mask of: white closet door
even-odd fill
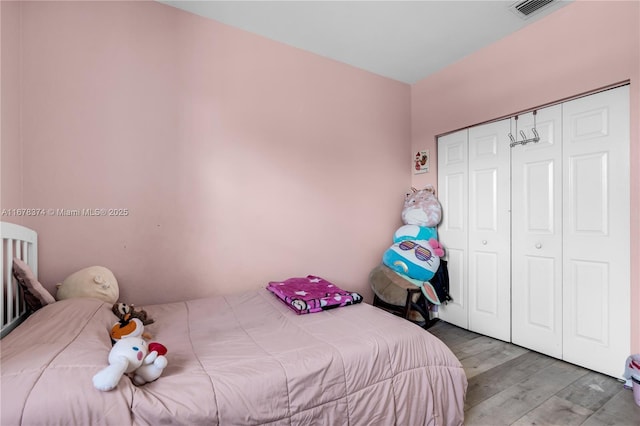
[[[535,125],[540,137],[540,142],[514,146],[511,151],[512,165],[512,330],[512,342],[517,344],[557,358],[562,358],[562,106],[556,105],[538,111],[535,117]],[[532,112],[511,120],[513,134],[521,141],[520,130],[525,130],[527,138],[533,138],[534,116]]]
[[[614,376],[618,376],[630,351],[630,177],[629,146],[630,140],[629,87],[625,86],[568,102],[563,105],[563,168],[565,188],[564,197],[563,249],[564,265],[563,359]]]
[[[440,305],[438,314],[439,318],[463,328],[468,328],[468,280],[467,265],[468,195],[468,132],[466,129],[438,138],[438,196],[443,208],[443,216],[438,232],[439,239],[445,248],[448,265],[450,293],[453,300],[445,305]]]
[[[469,240],[468,244],[469,256],[469,329],[502,340],[509,341],[511,336],[510,317],[510,176],[510,151],[508,134],[510,130],[509,119],[478,126],[469,129]]]

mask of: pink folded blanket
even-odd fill
[[[266,288],[274,294],[298,314],[312,313],[362,302],[362,296],[355,292],[350,292],[343,290],[330,282],[315,276],[310,275],[306,277],[292,278],[279,282],[269,282]]]

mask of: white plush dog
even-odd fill
[[[148,345],[144,339],[137,337],[127,337],[121,339],[116,342],[111,350],[108,358],[109,366],[97,373],[93,378],[93,383],[96,388],[102,391],[108,391],[115,388],[124,374],[134,373],[134,382],[139,385],[152,381],[158,378],[167,364],[166,357],[163,356],[167,349],[162,345],[155,343]],[[149,352],[149,346],[152,346],[153,350]]]

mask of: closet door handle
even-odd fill
[[[540,249],[542,248],[542,244],[540,243],[536,243],[535,247],[536,249]]]
[[[485,245],[487,244],[487,240],[482,240],[482,244]]]

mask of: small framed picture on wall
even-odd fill
[[[429,169],[430,157],[429,150],[424,150],[416,152],[413,160],[413,164],[414,174],[428,173]]]

